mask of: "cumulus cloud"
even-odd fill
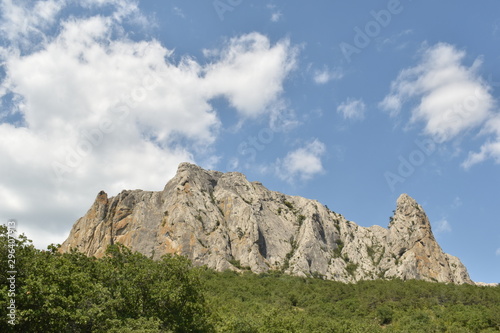
[[[339,105],[337,109],[338,113],[342,114],[345,119],[361,120],[364,119],[364,115],[366,108],[366,106],[362,99],[356,99],[348,98],[347,100]]]
[[[156,41],[133,41],[120,34],[120,20],[126,15],[136,15],[136,3],[132,1],[112,0],[85,0],[81,6],[113,5],[115,9],[109,16],[69,17],[61,23],[57,35],[46,35],[44,43],[28,52],[20,52],[14,44],[0,55],[5,75],[0,85],[0,96],[5,106],[0,117],[0,172],[3,176],[0,188],[0,219],[17,218],[20,230],[34,232],[30,235],[39,246],[55,240],[62,241],[77,217],[83,214],[98,191],[103,189],[113,196],[122,189],[160,189],[174,173],[179,162],[194,160],[194,154],[205,150],[217,139],[221,123],[211,102],[214,98],[225,97],[240,116],[247,117],[273,114],[281,103],[280,96],[285,78],[295,66],[296,50],[287,39],[272,44],[267,37],[256,33],[233,38],[219,50],[214,50],[208,64],[201,64],[187,55],[173,61],[173,52]],[[13,125],[5,120],[15,114],[23,120]],[[210,165],[218,161],[203,157]],[[46,14],[48,20],[57,14]],[[49,233],[57,237],[44,238]]]
[[[321,70],[316,70],[314,73],[313,79],[315,83],[320,85],[325,84],[333,80],[339,80],[343,77],[343,73],[340,69],[330,70],[330,69],[326,67]]]
[[[276,165],[276,173],[280,178],[289,182],[293,182],[297,179],[304,181],[308,180],[321,173],[324,172],[321,158],[326,151],[325,144],[316,139],[302,147],[290,152],[282,159],[278,159]]]
[[[50,0],[33,2],[24,0],[15,1],[9,0],[2,0],[0,3],[0,11],[1,15],[0,28],[2,38],[14,43],[24,46],[28,41],[26,39],[36,37],[40,38],[44,35],[42,31],[54,23],[57,15],[65,5],[64,1],[60,0]]]
[[[1,38],[8,41],[12,44],[23,49],[37,47],[41,44],[48,42],[48,37],[45,32],[56,24],[62,10],[71,5],[71,1],[67,0],[44,0],[36,1],[20,0],[16,1],[8,0],[0,0],[0,9],[1,17],[0,26]],[[125,18],[132,22],[146,26],[151,25],[151,20],[147,20],[140,12],[137,1],[131,0],[83,0],[78,2],[83,8],[92,9],[101,8],[105,6],[110,6],[114,8],[111,18],[117,22],[122,22]]]
[[[406,103],[417,103],[412,110],[411,122],[423,122],[425,126],[424,131],[437,142],[444,142],[452,139],[465,131],[476,128],[485,122],[491,115],[495,106],[495,101],[490,93],[491,87],[478,75],[477,71],[482,62],[479,58],[469,67],[463,64],[465,52],[445,43],[439,43],[424,50],[420,63],[413,67],[403,70],[391,85],[391,91],[378,106],[385,110],[395,117]]]
[[[270,111],[283,89],[283,79],[295,68],[298,49],[291,46],[288,39],[282,40],[272,47],[268,38],[258,33],[252,33],[230,39],[225,48],[219,52],[213,51],[208,53],[219,57],[217,62],[209,65],[206,69],[204,84],[208,94],[221,95],[227,98],[232,106],[241,114],[247,117],[252,117]]]

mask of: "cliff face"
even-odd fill
[[[388,229],[377,226],[366,228],[358,226],[316,201],[270,191],[258,182],[249,182],[241,173],[209,171],[188,163],[181,163],[176,175],[161,192],[125,191],[110,199],[101,191],[87,214],[78,220],[61,248],[63,252],[74,248],[90,256],[102,256],[108,245],[119,242],[134,250],[156,259],[167,253],[174,253],[186,256],[197,265],[206,265],[217,270],[248,268],[257,273],[273,269],[300,276],[315,276],[346,282],[382,278],[421,279],[431,281],[458,283],[472,283],[464,266],[458,258],[444,253],[434,238],[429,221],[424,211],[412,198],[405,194],[398,198],[395,212]]]

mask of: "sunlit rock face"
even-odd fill
[[[387,229],[379,226],[361,227],[329,209],[317,201],[270,191],[258,182],[249,182],[243,174],[235,172],[224,173],[206,170],[190,163],[181,163],[173,179],[168,182],[163,191],[155,192],[138,190],[124,191],[111,199],[102,190],[87,213],[75,223],[68,238],[61,247],[62,253],[74,248],[90,256],[102,257],[109,244],[120,243],[149,257],[157,259],[166,254],[178,254],[188,257],[196,265],[204,265],[220,271],[249,269],[257,273],[275,270],[298,276],[311,276],[345,282],[354,282],[362,280],[400,278],[455,283],[472,283],[466,269],[459,259],[443,252],[434,238],[428,218],[420,205],[405,193],[398,198],[395,212]]]

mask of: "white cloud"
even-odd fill
[[[345,119],[357,119],[359,120],[364,119],[364,115],[366,108],[366,106],[364,102],[360,99],[355,99],[349,98],[344,102],[339,105],[337,109],[337,112],[341,113]]]
[[[308,180],[324,171],[321,159],[326,150],[325,144],[316,139],[308,144],[289,153],[282,159],[278,159],[276,165],[276,174],[282,179],[292,183],[298,178],[304,181]]]
[[[476,60],[472,66],[468,67],[462,64],[466,52],[457,49],[450,44],[440,43],[424,50],[420,64],[402,71],[396,80],[392,82],[391,91],[380,104],[381,108],[389,112],[393,116],[397,115],[405,104],[416,99],[417,106],[413,108],[411,122],[423,121],[425,125],[424,131],[428,135],[433,137],[436,142],[443,142],[454,138],[465,131],[480,126],[491,114],[495,105],[494,100],[490,93],[491,87],[476,73],[481,63],[480,59]]]
[[[55,18],[65,5],[64,1],[60,0],[53,0],[39,1],[35,2],[23,0],[14,1],[10,0],[1,0],[0,5],[1,20],[0,23],[0,31],[3,37],[11,42],[25,46],[29,38],[38,38],[43,37],[42,29],[46,28],[55,22]]]
[[[274,22],[278,22],[282,17],[283,16],[281,12],[277,11],[279,12],[274,12],[271,16],[271,21]]]
[[[69,231],[66,232],[62,230],[57,231],[40,228],[34,228],[28,225],[23,224],[19,225],[17,231],[18,235],[25,234],[28,238],[28,239],[32,240],[35,247],[44,249],[50,244],[62,244],[69,235]],[[31,236],[36,235],[36,238]]]
[[[500,248],[498,248],[495,253],[497,256],[500,256]]]
[[[436,222],[435,233],[437,234],[451,232],[452,230],[450,223],[445,219],[442,219]]]
[[[266,7],[271,11],[272,11],[271,17],[271,21],[274,22],[278,22],[282,18],[283,14],[278,10],[276,5],[272,4],[267,4]]]
[[[314,74],[313,79],[316,84],[325,84],[333,80],[340,80],[343,76],[343,72],[339,69],[331,70],[325,67],[323,70],[316,70]]]
[[[489,141],[482,145],[479,152],[470,152],[469,155],[462,165],[466,170],[474,165],[482,162],[489,158],[493,158],[497,164],[500,164],[500,138],[496,141]]]
[[[493,134],[495,139],[488,139],[481,147],[479,152],[470,152],[468,158],[463,162],[462,166],[467,169],[478,163],[482,162],[489,158],[494,159],[497,164],[500,164],[500,114],[496,114],[495,116],[491,117],[485,125],[482,132],[485,134]]]
[[[71,1],[67,0],[45,0],[35,1],[21,0],[17,1],[7,0],[0,0],[0,11],[1,15],[0,28],[1,36],[12,44],[22,48],[33,47],[38,47],[48,42],[45,31],[57,23],[57,19],[63,9],[71,5]],[[152,25],[151,20],[146,19],[141,13],[136,0],[83,0],[78,2],[78,5],[84,8],[98,8],[106,6],[111,6],[115,8],[111,17],[117,22],[121,22],[126,18],[132,22],[139,24],[145,27]]]
[[[178,163],[193,160],[193,153],[207,151],[218,135],[221,123],[210,101],[217,97],[226,97],[241,116],[272,115],[278,108],[284,80],[295,65],[296,49],[285,39],[273,45],[266,36],[255,33],[234,38],[214,54],[210,64],[204,66],[187,56],[174,63],[171,52],[157,41],[133,41],[123,37],[113,37],[120,28],[118,18],[135,11],[133,2],[122,1],[86,0],[86,5],[116,4],[116,10],[110,17],[70,18],[61,23],[58,34],[49,38],[35,50],[21,54],[12,43],[12,52],[1,53],[6,76],[0,85],[1,98],[15,97],[13,107],[6,112],[19,112],[23,119],[22,126],[0,122],[0,173],[2,177],[0,192],[0,221],[15,217],[23,229],[34,233],[29,235],[38,244],[49,244],[48,234],[64,237],[77,217],[83,215],[90,205],[89,199],[102,189],[113,195],[124,189],[160,190],[174,174]],[[200,153],[200,159],[209,165],[218,162]]]
[[[206,73],[204,82],[205,88],[209,94],[225,96],[233,107],[237,109],[239,113],[247,117],[253,117],[271,111],[283,89],[283,79],[295,68],[298,49],[290,46],[289,40],[282,40],[272,47],[268,38],[258,33],[252,33],[231,39],[225,49],[220,52],[207,52],[212,55],[217,54],[221,59],[217,62],[212,64],[205,69]]]

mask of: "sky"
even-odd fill
[[[317,200],[361,226],[381,225],[386,228],[400,194],[407,193],[424,207],[436,237],[444,251],[460,258],[474,281],[500,282],[500,2],[491,0],[482,1],[480,6],[471,1],[431,0],[338,1],[220,0],[195,1],[73,0],[0,0],[0,224],[15,218],[18,228],[40,248],[64,241],[74,222],[88,210],[100,189],[112,196],[124,189],[160,190],[174,176],[179,163],[187,160],[208,169],[243,172],[250,181],[259,181],[272,190]]]

